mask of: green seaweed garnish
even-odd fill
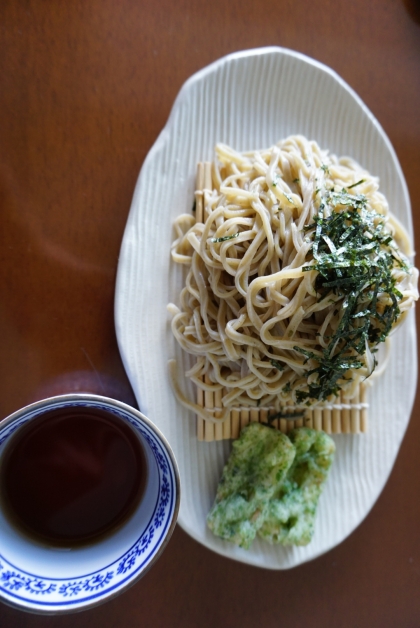
[[[345,188],[339,192],[327,191],[312,224],[307,227],[307,231],[312,231],[313,244],[312,248],[313,262],[303,268],[304,272],[314,270],[319,272],[314,283],[320,301],[333,294],[339,297],[337,304],[343,311],[339,324],[325,349],[316,353],[295,346],[294,350],[306,357],[304,363],[312,359],[314,367],[305,374],[307,378],[316,374],[307,385],[307,390],[296,390],[296,398],[299,403],[308,400],[325,400],[331,395],[337,395],[346,378],[347,370],[361,368],[364,364],[358,358],[385,340],[400,314],[399,303],[402,295],[395,286],[392,270],[398,267],[408,272],[408,266],[398,253],[392,237],[385,227],[383,217],[368,209],[366,196],[349,194]],[[388,303],[383,306],[383,296],[387,297]],[[348,188],[362,183],[362,179]],[[373,357],[373,371],[377,362]],[[378,298],[379,294],[383,295],[380,303]],[[327,206],[330,214],[325,216]]]
[[[351,189],[365,182],[365,179],[362,179],[357,182],[347,187],[347,190]]]
[[[283,371],[285,367],[281,362],[271,359],[273,360],[270,360],[271,365],[280,371]]]
[[[305,417],[305,411],[292,411],[288,412],[284,411],[280,411],[273,414],[267,416],[267,425],[271,427],[272,422],[278,419],[295,420]]]
[[[209,240],[213,243],[218,243],[230,240],[236,238],[240,235],[239,232],[235,233],[236,234],[221,237],[217,238],[212,238]]]

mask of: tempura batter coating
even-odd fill
[[[280,432],[252,422],[242,430],[240,438],[233,443],[233,450],[224,470],[217,491],[215,503],[207,518],[208,525],[215,535],[232,542],[244,548],[249,548],[258,530],[265,520],[271,498],[281,487],[295,455],[295,448],[287,437]]]
[[[260,536],[271,543],[278,543],[286,545],[307,545],[313,537],[316,512],[319,499],[330,468],[334,459],[335,445],[332,439],[326,433],[306,428],[301,428],[293,431],[288,435],[296,450],[296,455],[283,484],[270,500],[268,508],[263,523],[258,532]]]

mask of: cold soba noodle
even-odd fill
[[[386,198],[378,191],[378,180],[350,159],[331,156],[314,142],[299,136],[292,136],[265,150],[240,153],[225,145],[218,144],[212,169],[213,189],[204,190],[204,222],[198,222],[193,215],[182,214],[175,223],[176,237],[172,247],[172,260],[189,267],[179,306],[170,305],[173,334],[183,349],[197,358],[196,364],[185,374],[201,389],[211,391],[223,390],[221,418],[215,420],[211,412],[189,401],[178,388],[175,361],[170,362],[172,379],[180,401],[206,420],[221,422],[232,408],[254,407],[276,409],[331,405],[341,390],[350,399],[360,383],[372,374],[376,366],[375,349],[401,321],[418,296],[417,283],[418,272],[408,261],[411,250],[407,234],[389,210]]]

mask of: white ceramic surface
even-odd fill
[[[220,554],[251,564],[272,569],[286,569],[312,559],[341,542],[357,527],[372,507],[388,478],[409,420],[415,393],[417,376],[415,324],[413,311],[393,339],[391,364],[370,393],[369,432],[365,435],[339,435],[334,437],[337,447],[336,461],[320,502],[314,539],[308,546],[299,548],[273,547],[257,539],[248,552],[216,538],[206,529],[206,515],[212,503],[219,478],[230,449],[230,442],[200,443],[195,439],[195,418],[176,402],[169,384],[167,360],[175,356],[184,366],[191,362],[182,353],[171,336],[166,304],[177,301],[182,282],[182,268],[172,268],[169,250],[173,234],[171,225],[177,214],[192,211],[196,162],[212,159],[214,144],[224,141],[239,150],[263,148],[291,134],[303,134],[338,155],[350,155],[380,179],[381,189],[387,197],[391,208],[412,235],[410,204],[405,181],[392,146],[377,120],[348,85],[329,68],[303,55],[281,48],[265,48],[237,53],[221,59],[192,76],[181,89],[166,125],[144,162],[137,184],[124,236],[119,263],[115,307],[116,330],[123,361],[141,408],[168,438],[179,464],[183,493],[179,518],[180,525],[197,540]],[[194,392],[190,383],[184,386],[193,399]]]
[[[176,523],[179,501],[179,481],[176,462],[168,444],[153,424],[138,411],[123,403],[97,395],[73,394],[53,397],[33,404],[16,412],[0,423],[0,462],[4,450],[16,430],[48,409],[79,407],[90,407],[104,409],[130,425],[142,444],[146,455],[148,476],[145,492],[136,510],[116,532],[97,543],[85,547],[66,550],[49,547],[32,542],[14,529],[0,509],[0,598],[9,604],[31,612],[50,614],[66,613],[87,608],[101,603],[120,593],[140,578],[160,555],[171,535]]]

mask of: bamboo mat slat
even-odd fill
[[[295,428],[304,426],[323,431],[329,434],[361,434],[367,432],[367,417],[366,386],[362,384],[354,398],[349,400],[342,397],[338,397],[332,407],[309,409],[301,410],[305,415],[297,419],[276,419],[270,423],[285,434]],[[233,439],[238,438],[241,429],[251,422],[266,423],[270,414],[275,414],[279,411],[275,409],[243,408],[234,408],[230,413],[225,421],[219,425],[204,421],[197,416],[197,438],[201,441],[211,442],[215,440]],[[212,393],[207,391],[203,394],[202,390],[197,387],[197,397],[198,401],[204,397],[206,410],[214,411],[215,418],[222,413],[215,408],[221,408],[221,398],[226,391],[222,390]],[[301,409],[296,409],[297,413]]]

